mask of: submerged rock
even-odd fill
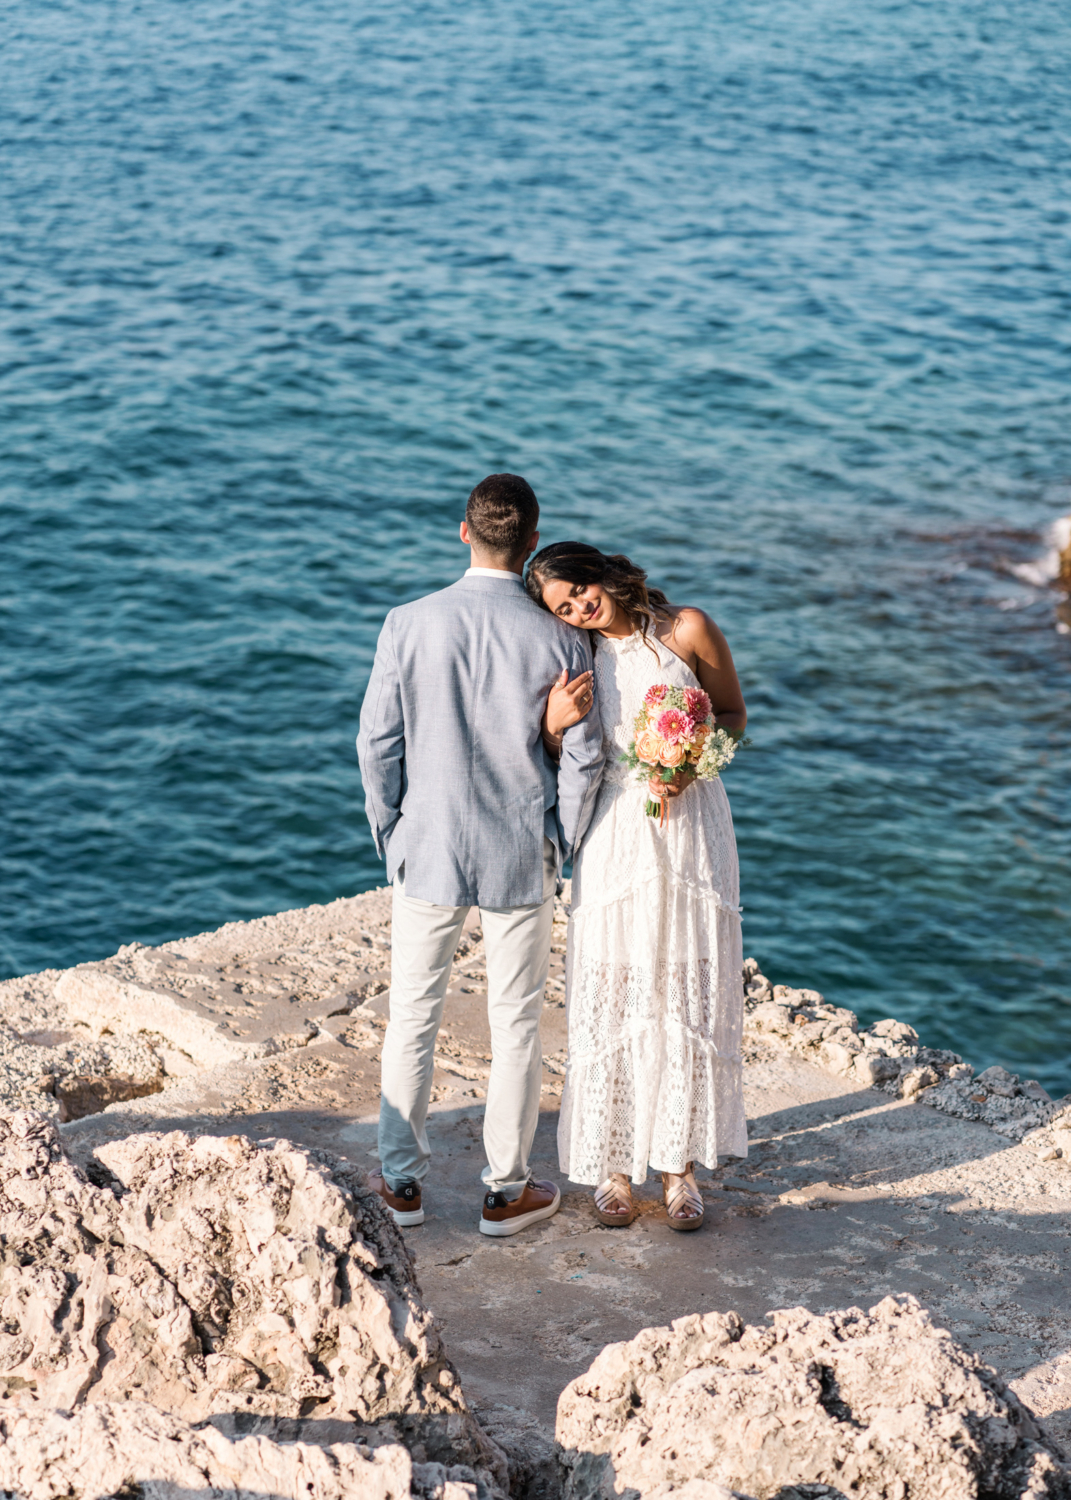
[[[181,1132],[136,1135],[99,1148],[82,1172],[70,1161],[54,1125],[40,1115],[0,1116],[0,1389],[7,1409],[74,1409],[86,1402],[145,1402],[194,1423],[210,1418],[223,1430],[301,1420],[303,1431],[345,1423],[347,1436],[406,1443],[421,1458],[481,1471],[487,1484],[507,1484],[504,1458],[473,1418],[418,1287],[411,1259],[393,1222],[359,1172],[326,1153],[303,1150],[288,1142],[191,1136]]]
[[[772,1313],[769,1327],[745,1327],[736,1313],[695,1315],[604,1349],[587,1372],[568,1385],[559,1400],[557,1434],[568,1471],[567,1500],[610,1500],[624,1492],[645,1498],[696,1492],[694,1486],[716,1485],[763,1500],[792,1493],[886,1497],[890,1500],[1069,1500],[1071,1469],[1032,1416],[993,1371],[932,1322],[913,1297],[886,1298],[867,1313],[855,1308],[819,1317],[801,1308]]]

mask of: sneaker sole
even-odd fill
[[[395,1210],[391,1207],[390,1211],[395,1222],[400,1227],[414,1227],[424,1224],[425,1216],[423,1209],[404,1211]]]
[[[559,1210],[561,1202],[560,1189],[552,1203],[543,1208],[532,1210],[525,1214],[507,1220],[493,1221],[481,1218],[479,1226],[480,1232],[491,1237],[506,1237],[511,1236],[538,1222],[550,1218]]]

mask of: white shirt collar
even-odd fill
[[[507,579],[523,586],[523,580],[521,576],[509,570],[483,567],[475,567],[469,566],[464,576],[483,577],[502,579]]]

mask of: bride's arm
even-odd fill
[[[710,697],[716,724],[737,736],[743,733],[747,720],[746,706],[729,646],[722,632],[712,619],[699,609],[686,607],[678,611],[673,630],[673,647],[692,667],[701,685]]]

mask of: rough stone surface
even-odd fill
[[[375,890],[320,906],[286,912],[149,948],[133,942],[104,960],[0,983],[0,1111],[35,1108],[64,1122],[117,1107],[139,1126],[187,1111],[202,1114],[217,1085],[238,1113],[318,1101],[342,1102],[333,1082],[340,1072],[361,1075],[359,1067],[339,1067],[339,1055],[366,1054],[377,1064],[384,1017],[371,1005],[386,994],[390,969],[390,891]],[[446,1097],[482,1098],[490,1054],[471,1055],[451,1038],[449,1024],[439,1036],[433,1104]],[[484,992],[486,977],[478,912],[473,913],[458,947],[449,997]],[[547,1008],[564,1006],[562,968],[567,907],[556,902],[556,964],[547,985]],[[169,1097],[143,1109],[129,1109],[128,1103],[163,1090]],[[565,1054],[547,1061],[560,1093]]]
[[[479,1412],[481,1426],[506,1454],[509,1468],[511,1494],[519,1500],[562,1500],[563,1474],[558,1447],[551,1432],[523,1409],[500,1402],[484,1405]]]
[[[608,1500],[617,1495],[661,1496],[698,1479],[765,1499],[800,1485],[829,1485],[835,1493],[904,1500],[1010,1500],[1014,1497],[1071,1497],[1071,1469],[1020,1401],[988,1367],[934,1325],[913,1297],[888,1297],[865,1313],[855,1308],[818,1317],[801,1308],[774,1312],[767,1327],[746,1327],[735,1313],[694,1315],[604,1350],[586,1373],[566,1386],[559,1402],[557,1432],[569,1470],[568,1500]]]
[[[140,1500],[185,1500],[195,1494],[212,1500],[236,1500],[243,1496],[265,1500],[474,1500],[487,1500],[488,1490],[470,1467],[414,1464],[408,1451],[400,1445],[385,1445],[373,1450],[364,1445],[338,1444],[323,1447],[302,1443],[280,1444],[259,1436],[232,1441],[210,1425],[197,1430],[181,1419],[139,1402],[87,1406],[72,1412],[51,1410],[42,1412],[6,1411],[0,1418],[0,1490],[21,1500],[97,1500],[102,1497],[139,1495]]]
[[[192,1422],[229,1417],[232,1425],[300,1419],[309,1427],[341,1417],[373,1440],[402,1440],[423,1459],[471,1465],[506,1483],[505,1462],[468,1411],[456,1372],[446,1357],[401,1236],[360,1173],[325,1153],[304,1151],[284,1141],[254,1143],[245,1138],[147,1134],[114,1141],[88,1157],[85,1173],[72,1163],[54,1126],[41,1116],[24,1113],[0,1118],[0,1387],[8,1407],[76,1409],[82,1402],[144,1401]]]
[[[1057,1106],[1057,1112],[1040,1127],[1028,1133],[1024,1138],[1024,1143],[1034,1149],[1039,1160],[1052,1162],[1061,1161],[1067,1166],[1071,1166],[1071,1104],[1062,1099]]]
[[[53,993],[62,971],[45,971],[41,974],[0,982],[0,1111],[34,1109],[64,1122],[101,1109],[118,1100],[138,1098],[161,1090],[166,1072],[161,1054],[147,1036],[134,1034],[128,1026],[118,1033],[96,1038],[73,1019],[66,1004]]]

